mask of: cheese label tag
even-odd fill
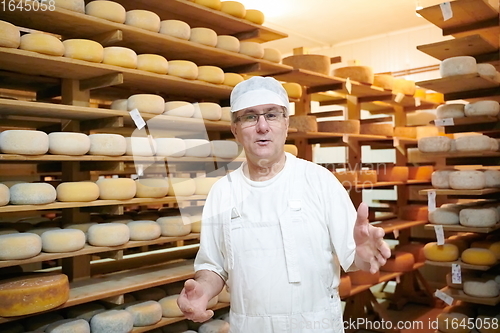
[[[454,121],[453,118],[445,118],[443,119],[438,119],[434,120],[435,125],[438,126],[452,126],[454,125]]]
[[[434,295],[438,298],[445,302],[446,304],[451,305],[453,304],[454,298],[449,295],[445,293],[440,290],[436,290],[435,294]]]
[[[402,93],[400,92],[395,96],[394,100],[396,103],[400,103],[403,99],[406,96]]]
[[[452,283],[455,284],[461,284],[462,282],[461,270],[461,266],[458,264],[452,264]]]
[[[136,172],[137,170],[137,175],[140,177],[144,175],[144,166],[141,164],[135,164]]]
[[[393,147],[397,147],[400,146],[400,141],[398,137],[393,137]]]
[[[453,16],[453,14],[451,4],[450,2],[444,2],[440,4],[440,8],[443,16],[443,20],[446,21],[452,18]]]
[[[432,211],[436,210],[436,191],[434,190],[430,190],[427,192],[428,200],[428,211],[430,212],[434,212]]]
[[[399,274],[398,277],[397,275],[395,279],[397,284],[399,284],[401,281]]]
[[[443,226],[441,225],[434,225],[434,227],[436,235],[437,241],[437,245],[444,245],[445,243]]]
[[[352,84],[350,79],[349,77],[346,79],[345,86],[348,93],[349,94],[351,94],[352,88]]]
[[[395,239],[398,239],[399,235],[399,230],[397,229],[396,228],[393,232]]]
[[[129,113],[137,128],[140,130],[146,125],[146,123],[140,114],[139,110],[136,108],[130,111],[129,112]]]
[[[421,101],[420,98],[416,97],[415,98],[415,107],[419,107],[421,105]]]

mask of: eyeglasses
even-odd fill
[[[269,112],[257,114],[253,113],[246,114],[235,118],[237,122],[241,122],[241,126],[244,128],[254,126],[256,125],[258,121],[260,116],[264,116],[264,118],[270,125],[278,123],[283,117],[284,119],[284,114],[283,112],[275,111],[269,111]]]

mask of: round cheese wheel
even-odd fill
[[[292,144],[285,144],[284,149],[284,151],[289,153],[295,156],[299,155],[298,154],[298,150],[297,146],[296,146]]]
[[[222,107],[221,110],[221,119],[222,121],[226,121],[230,122],[231,120],[231,114],[232,116],[231,108],[229,107]]]
[[[103,63],[116,66],[135,69],[137,68],[137,54],[131,49],[125,47],[113,46],[105,47],[104,50]]]
[[[485,170],[483,172],[485,179],[485,187],[488,188],[500,187],[500,170]]]
[[[264,13],[260,11],[255,9],[246,9],[245,15],[244,19],[256,24],[261,25],[264,23],[265,19]]]
[[[183,315],[182,311],[179,308],[177,304],[177,300],[179,296],[178,294],[174,294],[176,295],[171,295],[163,298],[158,301],[161,306],[162,310],[162,313],[163,317],[169,318],[182,317]]]
[[[138,9],[134,10],[130,10],[126,12],[126,18],[124,24],[128,25],[143,29],[154,32],[159,32],[161,19],[156,13],[145,10]]]
[[[159,198],[167,196],[169,184],[167,179],[163,178],[142,178],[135,180],[137,189],[135,196],[139,198]]]
[[[36,234],[32,233],[12,233],[10,234],[6,234],[0,235],[0,260],[19,260],[31,258],[36,256],[41,253],[42,247],[42,241],[40,236]]]
[[[143,241],[156,239],[161,236],[161,229],[158,223],[154,221],[142,220],[134,221],[126,223],[130,230],[130,240],[135,241]]]
[[[5,154],[39,155],[47,153],[49,146],[49,140],[48,136],[45,132],[32,130],[7,130],[0,133],[0,151]]]
[[[208,102],[200,102],[202,103],[197,103],[195,107],[195,112],[193,116],[193,117],[197,118],[201,118],[209,120],[213,120],[215,121],[220,120],[222,111],[220,105],[216,103]]]
[[[424,254],[427,259],[433,261],[445,262],[456,261],[459,257],[459,250],[457,246],[453,244],[447,243],[443,245],[439,245],[435,242],[429,242],[424,247]]]
[[[463,282],[463,289],[464,293],[470,296],[477,297],[497,297],[499,294],[499,288],[495,280],[487,279],[475,278],[471,278]]]
[[[185,22],[178,20],[162,20],[160,26],[159,33],[185,40],[189,40],[191,33],[191,27]]]
[[[50,324],[46,327],[44,332],[49,333],[62,333],[66,332],[83,333],[90,333],[90,325],[86,320],[82,319],[62,319],[64,320],[59,320]]]
[[[224,81],[224,73],[222,69],[218,67],[214,66],[199,66],[198,69],[198,73],[197,80],[203,81],[215,84],[222,84]]]
[[[194,194],[196,190],[195,180],[187,178],[182,178],[170,177],[169,180],[169,186],[168,195],[171,196],[190,196]]]
[[[146,326],[153,325],[159,322],[162,318],[162,307],[158,302],[154,301],[148,301],[137,304],[134,304],[127,307],[124,309],[132,315],[133,319],[133,327],[141,327]]]
[[[69,297],[69,286],[68,277],[63,274],[33,274],[32,276],[26,277],[17,277],[0,281],[0,299],[7,300],[0,303],[0,316],[5,317],[9,317],[33,314],[44,311],[50,310],[61,305],[67,301]]]
[[[219,0],[194,0],[195,3],[200,5],[208,7],[215,10],[220,10],[221,8],[221,1]]]
[[[55,201],[57,196],[56,190],[51,184],[47,183],[22,183],[14,185],[10,188],[10,203],[14,205],[27,205],[46,204],[51,203]]]
[[[228,333],[229,331],[230,324],[227,322],[222,320],[216,319],[214,320],[203,323],[200,327],[199,326],[198,333],[210,333],[214,332],[223,333]]]
[[[447,77],[459,75],[472,74],[477,73],[477,68],[476,59],[471,56],[456,56],[458,57],[453,57],[443,60],[440,64],[440,73],[442,78]]]
[[[374,76],[372,68],[367,66],[347,66],[343,67],[337,68],[333,70],[333,76],[344,78],[349,78],[352,80],[365,83],[373,84],[374,80]]]
[[[209,141],[204,139],[184,139],[184,141],[186,148],[185,152],[185,156],[196,157],[207,157],[211,155],[211,146]]]
[[[317,123],[317,128],[319,132],[345,133],[355,134],[359,134],[360,128],[360,124],[359,120],[335,120],[333,121],[322,121]],[[293,127],[290,123],[290,127]]]
[[[88,154],[95,155],[116,156],[120,156],[125,154],[127,146],[126,140],[122,135],[116,134],[106,134],[99,133],[95,134],[89,134],[90,144],[90,148]]]
[[[475,102],[465,105],[464,109],[465,115],[469,117],[472,116],[492,116],[494,117],[498,115],[500,111],[500,106],[499,102],[491,100],[481,101]]]
[[[59,8],[63,8],[69,10],[85,14],[85,1],[83,0],[55,0],[55,6]]]
[[[19,48],[21,40],[19,28],[8,22],[0,20],[0,47]]]
[[[471,248],[485,248],[493,252],[493,253],[497,259],[498,260],[500,260],[500,241],[491,241],[485,240],[487,241],[478,241],[474,242],[471,244]]]
[[[380,271],[375,272],[377,273],[371,274],[372,273],[365,271],[359,270],[357,271],[347,272],[350,277],[351,283],[354,285],[373,285],[378,283],[380,278]]]
[[[465,263],[473,265],[480,265],[489,266],[497,264],[497,259],[495,255],[491,250],[483,248],[469,248],[464,251],[461,255],[461,260]]]
[[[117,223],[102,223],[100,224],[92,225],[87,232],[87,237],[88,243],[94,246],[117,246],[122,245],[128,242],[130,238],[130,230],[127,224]]]
[[[65,49],[64,54],[65,57],[98,63],[102,63],[104,56],[104,49],[102,45],[97,42],[91,40],[81,39],[68,39],[63,41],[64,49]]]
[[[430,222],[434,224],[452,225],[459,224],[459,215],[460,209],[451,207],[447,207],[441,208],[441,207],[436,209],[433,211],[429,211],[428,217]]]
[[[244,79],[240,74],[234,73],[224,73],[224,80],[222,84],[233,87],[237,85],[239,83],[243,81],[244,81]]]
[[[95,332],[110,333],[112,332],[117,333],[126,333],[131,332],[133,328],[134,320],[133,316],[128,311],[124,310],[109,310],[97,314],[93,317],[90,322],[91,332]]]
[[[188,118],[193,116],[195,112],[195,108],[194,104],[188,102],[182,101],[170,101],[165,103],[164,110],[163,114],[171,116],[187,117]]]
[[[489,208],[464,208],[461,210],[459,215],[460,219],[460,224],[465,226],[472,227],[490,227],[495,225],[498,221],[498,212],[495,208],[491,207]]]
[[[252,42],[245,41],[241,42],[240,41],[240,46],[239,53],[249,56],[254,58],[261,59],[264,57],[264,49],[262,45],[256,42]]]
[[[217,34],[214,30],[207,28],[201,27],[197,27],[195,28],[191,28],[191,31],[189,41],[209,46],[214,47],[217,45]]]
[[[413,270],[413,266],[415,262],[414,256],[410,253],[398,251],[393,251],[391,257],[387,261],[385,265],[380,268],[382,271],[391,272],[407,272]]]
[[[131,199],[135,196],[136,192],[136,185],[135,181],[129,178],[102,178],[104,179],[99,179],[95,182],[99,187],[100,194],[99,198],[103,200],[124,200]]]
[[[240,43],[239,39],[233,36],[227,35],[218,35],[217,38],[217,44],[214,46],[217,48],[232,52],[239,52],[240,48]]]
[[[414,81],[399,78],[395,78],[393,84],[393,94],[400,94],[400,93],[404,95],[412,96],[415,94],[416,90],[416,86]]]
[[[161,235],[164,236],[176,237],[188,235],[191,231],[191,225],[189,217],[185,216],[167,216],[158,218],[156,221],[159,225],[161,229]]]
[[[126,143],[127,145],[125,155],[132,156],[154,156],[156,151],[156,143],[153,138],[141,137],[126,137]]]
[[[300,99],[302,96],[302,87],[300,84],[296,83],[282,83],[283,88],[285,89],[289,98]]]
[[[239,156],[239,148],[238,144],[234,141],[228,140],[212,140],[211,142],[210,140],[211,146],[211,152],[212,156],[218,157],[221,158],[235,158]]]
[[[422,152],[426,153],[439,152],[445,152],[450,151],[451,147],[451,140],[453,140],[448,137],[442,136],[433,136],[429,137],[423,137],[418,140],[418,149]]]
[[[479,63],[481,64],[477,64],[477,71],[480,75],[488,77],[492,79],[496,79],[494,78],[496,77],[498,72],[496,70],[495,66],[491,65],[493,64],[483,63]]]
[[[451,188],[461,190],[468,189],[472,190],[483,189],[485,186],[485,179],[483,171],[471,170],[463,170],[461,171],[455,171],[449,174],[449,183]]]
[[[160,74],[168,74],[168,62],[163,56],[154,54],[141,54],[137,56],[137,69],[155,73]]]
[[[81,182],[64,182],[59,184],[56,189],[57,195],[57,200],[64,202],[87,202],[97,200],[99,197],[99,187],[96,183],[88,181],[83,181]]]
[[[443,333],[468,333],[472,330],[465,325],[458,325],[461,323],[468,323],[470,319],[467,315],[460,313],[441,313],[436,317],[437,323],[437,327],[439,331]]]
[[[489,136],[483,135],[465,135],[467,136],[462,136],[455,139],[455,147],[457,151],[486,151],[491,149],[491,141]]]
[[[246,11],[245,7],[242,3],[235,1],[222,1],[221,4],[220,10],[223,12],[236,17],[240,18],[244,18],[246,13]]]
[[[118,99],[114,101],[113,101],[111,105],[110,106],[111,109],[116,110],[128,111],[128,99]]]
[[[465,113],[464,111],[465,105],[463,104],[456,103],[453,103],[449,104],[443,104],[438,106],[436,110],[436,115],[438,119],[453,118],[460,118],[465,117]]]
[[[156,138],[155,140],[157,145],[157,149],[156,156],[173,157],[181,157],[185,155],[186,147],[184,140],[179,138]]]
[[[449,175],[454,172],[456,171],[452,170],[437,170],[432,173],[431,178],[431,183],[433,187],[438,188],[450,188],[449,179]]]
[[[65,51],[64,45],[59,39],[52,35],[41,33],[32,33],[21,36],[19,48],[25,50],[53,56],[63,56]]]
[[[194,62],[183,60],[173,60],[169,62],[168,75],[180,77],[186,79],[195,80],[198,75],[198,66]]]
[[[165,105],[165,100],[160,96],[152,94],[136,94],[128,97],[128,111],[132,110],[137,109],[141,112],[156,114],[163,114]]]
[[[281,52],[277,49],[273,48],[264,48],[264,52],[263,59],[266,60],[276,63],[280,63],[282,58]]]
[[[375,74],[374,77],[373,85],[379,87],[383,88],[387,90],[393,90],[395,78],[391,75],[383,74]]]
[[[120,23],[124,23],[126,19],[126,11],[124,7],[120,4],[113,1],[95,0],[88,3],[85,8],[85,11],[87,15],[98,17],[107,20],[114,22]]]
[[[219,177],[198,177],[194,179],[195,183],[195,195],[208,195],[209,192],[214,183],[218,180],[219,180]]]
[[[408,167],[400,166],[384,166],[384,167],[377,170],[377,177],[379,181],[398,181],[403,182],[408,180],[408,178],[409,172]]]
[[[53,132],[48,134],[49,146],[49,150],[48,150],[50,154],[67,155],[76,156],[81,155],[85,155],[89,151],[90,147],[90,139],[87,135],[83,133],[69,132]]]
[[[81,249],[85,246],[86,240],[86,236],[84,232],[80,230],[76,229],[59,229],[57,230],[50,230],[45,232],[41,235],[42,243],[42,251],[50,253],[57,253],[72,252],[77,251]]]
[[[3,206],[8,204],[10,200],[10,192],[9,187],[8,187],[4,184],[0,183],[0,206]]]
[[[282,59],[282,63],[285,65],[291,66],[297,69],[303,69],[319,73],[326,75],[330,75],[331,59],[327,56],[323,55],[309,54],[304,54],[300,55],[294,55],[286,57]]]

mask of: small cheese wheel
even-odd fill
[[[195,80],[198,75],[198,66],[194,62],[183,60],[173,60],[169,62],[168,75],[180,77],[186,79]]]
[[[477,73],[477,68],[476,59],[471,56],[456,56],[458,57],[453,57],[443,60],[440,64],[440,73],[442,78],[459,75],[472,74]]]
[[[360,120],[335,120],[333,121],[323,121],[317,123],[317,127],[318,131],[323,132],[339,133],[354,134],[359,134],[360,128]],[[290,123],[290,127],[293,127]]]
[[[17,277],[0,281],[0,298],[3,300],[0,304],[0,316],[7,317],[26,315],[49,310],[54,308],[66,302],[69,297],[69,286],[68,277],[63,274],[35,274],[28,277]]]
[[[488,188],[500,187],[500,170],[485,170],[483,172],[485,179],[485,187]]]
[[[458,151],[487,151],[491,149],[491,141],[489,137],[485,135],[465,135],[467,136],[462,136],[455,139],[455,149]]]
[[[471,278],[463,282],[463,290],[465,294],[470,296],[483,298],[497,297],[499,294],[499,287],[495,281],[496,280],[477,278]]]
[[[423,137],[418,140],[418,149],[422,152],[426,153],[441,152],[446,152],[451,150],[451,140],[453,140],[448,137],[442,136],[434,136],[430,137]]]
[[[195,183],[193,179],[185,178],[170,177],[169,180],[169,186],[168,195],[171,196],[190,196],[194,194],[196,189],[196,187]]]
[[[176,295],[171,295],[163,298],[158,301],[161,306],[162,310],[162,313],[163,317],[172,318],[178,317],[182,317],[183,315],[182,311],[179,308],[177,304],[177,300],[179,296],[178,294],[174,294]]]
[[[133,327],[141,327],[146,326],[153,325],[157,323],[161,320],[162,316],[162,307],[158,302],[154,301],[147,301],[138,304],[134,304],[127,307],[126,306],[125,310],[132,314],[133,320]]]
[[[97,17],[114,22],[120,23],[124,23],[126,19],[126,10],[121,4],[111,1],[97,0],[89,2],[86,6],[85,11],[87,15]]]
[[[456,171],[452,170],[437,170],[432,173],[431,178],[431,183],[433,187],[438,188],[450,188],[449,179],[449,175],[454,172]]]
[[[347,66],[343,67],[337,68],[333,70],[333,76],[344,78],[349,78],[352,80],[365,83],[373,84],[374,80],[374,76],[372,68],[367,66]]]
[[[495,225],[499,221],[498,212],[495,208],[492,207],[488,208],[465,208],[461,209],[459,214],[460,220],[460,224],[469,227],[490,227]]]
[[[191,31],[189,41],[209,46],[214,47],[217,45],[217,34],[214,30],[207,28],[201,27],[197,27],[195,28],[191,28]]]
[[[240,48],[239,53],[249,56],[254,58],[261,59],[264,57],[264,49],[262,45],[256,42],[252,42],[244,41],[240,43]]]
[[[168,61],[163,56],[154,54],[141,54],[137,56],[137,69],[155,73],[160,74],[168,74]]]
[[[141,112],[156,114],[163,114],[165,105],[165,101],[162,96],[151,94],[136,94],[128,97],[128,109],[129,111],[137,109]]]
[[[447,262],[456,261],[459,257],[459,250],[457,246],[453,244],[447,243],[438,246],[436,242],[429,242],[424,247],[424,254],[427,259],[432,261]]]
[[[237,85],[239,83],[243,81],[244,81],[244,79],[240,74],[234,73],[224,73],[224,80],[222,84],[225,85],[233,87]]]
[[[133,316],[128,311],[124,310],[109,310],[97,314],[93,317],[90,322],[91,332],[114,333],[126,333],[131,332],[133,328],[134,320]]]
[[[63,41],[64,49],[65,49],[64,54],[65,57],[98,63],[102,63],[104,56],[104,49],[102,45],[97,42],[91,40],[83,39],[68,39]]]
[[[135,196],[139,198],[159,198],[167,196],[169,184],[167,179],[163,178],[142,178],[135,180],[137,189]]]
[[[258,10],[254,9],[246,9],[246,11],[244,19],[256,24],[261,25],[264,23],[265,19],[264,13]]]
[[[231,114],[232,116],[231,108],[229,107],[222,107],[221,110],[221,120],[224,121],[231,121]]]
[[[214,46],[217,48],[232,52],[239,52],[240,48],[240,43],[239,39],[233,36],[227,35],[218,35],[217,38],[217,44]]]
[[[49,142],[48,135],[42,131],[28,130],[7,130],[0,133],[0,150],[2,153],[9,154],[34,155],[38,155],[47,153],[49,146]]]
[[[98,303],[90,302],[92,303],[85,303],[74,306],[66,309],[66,317],[71,318],[82,319],[89,322],[94,315],[101,312],[105,311],[105,307]]]
[[[56,189],[57,195],[57,200],[64,202],[87,202],[97,200],[99,197],[99,187],[96,183],[88,181],[83,181],[81,182],[64,182],[59,184]]]
[[[130,230],[130,240],[135,241],[143,241],[156,239],[161,236],[161,229],[159,225],[155,221],[141,220],[133,221],[126,223]]]
[[[156,13],[145,10],[137,9],[135,10],[130,10],[126,12],[126,18],[124,24],[128,25],[143,29],[154,32],[159,32],[160,28],[161,19]]]
[[[221,158],[235,158],[239,156],[239,148],[238,144],[234,141],[228,140],[212,140],[211,142],[210,140],[211,146],[211,152],[212,156],[213,156]]]
[[[384,167],[378,170],[377,171],[377,176],[379,181],[398,181],[403,182],[408,180],[408,178],[409,172],[408,167],[400,166],[384,166]]]
[[[191,221],[188,216],[166,216],[158,219],[155,221],[160,225],[161,231],[161,235],[163,236],[176,237],[188,235],[191,231]]]
[[[291,82],[289,83],[282,83],[283,88],[285,89],[289,98],[300,99],[302,96],[302,87],[300,84]]]
[[[194,0],[195,3],[203,6],[208,7],[215,10],[220,10],[221,8],[221,1],[219,0]]]
[[[208,102],[200,102],[202,103],[198,103],[195,107],[195,112],[193,116],[193,117],[197,118],[201,118],[209,120],[213,120],[215,121],[220,120],[222,111],[220,105],[216,103]]]
[[[434,167],[432,166],[420,166],[416,167],[409,167],[408,170],[408,179],[414,180],[418,180],[429,181],[431,180],[432,173],[434,172]]]
[[[298,147],[292,144],[285,144],[284,147],[284,151],[289,153],[295,156],[299,155],[298,154]]]
[[[438,119],[453,118],[461,118],[465,117],[465,105],[463,104],[456,103],[453,103],[449,104],[443,104],[438,106],[436,110],[436,115]]]
[[[470,318],[466,315],[461,313],[440,313],[436,318],[438,331],[444,333],[468,333],[472,330],[466,326],[468,325],[459,325],[459,323],[465,323],[470,322],[469,320],[474,318]]]
[[[191,27],[185,22],[178,20],[162,20],[160,26],[159,33],[174,37],[185,40],[189,40],[191,33]]]
[[[348,272],[349,277],[350,275],[351,283],[354,285],[372,285],[377,284],[379,283],[380,275],[380,271],[377,271],[377,272],[373,274],[368,271],[365,271],[360,270],[356,271]]]
[[[282,58],[281,52],[277,49],[273,48],[264,48],[264,52],[263,59],[269,61],[276,63],[280,63]]]
[[[57,230],[50,230],[45,232],[41,235],[42,243],[42,251],[50,253],[57,253],[72,252],[77,251],[81,249],[85,246],[86,240],[86,236],[84,232],[80,230],[76,229],[59,229]]]
[[[164,110],[163,114],[171,116],[187,117],[188,118],[193,116],[195,112],[195,108],[194,104],[188,102],[182,101],[170,101],[165,103]]]
[[[3,206],[8,204],[10,200],[10,191],[8,187],[4,184],[0,183],[0,206]]]
[[[63,8],[69,10],[85,14],[85,1],[83,0],[55,0],[55,6],[59,8]]]
[[[135,181],[129,178],[102,178],[104,179],[99,179],[95,182],[99,187],[100,194],[99,198],[103,200],[124,200],[131,199],[135,196],[136,192],[136,185]]]
[[[379,87],[383,88],[387,90],[392,90],[394,86],[394,82],[395,78],[391,75],[385,74],[374,74],[374,78],[373,85]]]
[[[491,65],[493,64],[483,63],[479,63],[481,64],[477,64],[477,71],[479,75],[485,76],[490,78],[493,79],[496,77],[498,72],[496,70],[495,66]]]
[[[473,265],[478,265],[489,266],[497,264],[497,259],[495,255],[491,250],[483,248],[469,248],[464,251],[461,256],[461,260],[465,263]]]
[[[110,106],[111,109],[116,110],[128,111],[128,99],[118,99],[114,101],[113,101],[111,105]]]
[[[492,116],[494,117],[498,115],[500,111],[500,106],[499,102],[491,100],[485,101],[480,101],[472,103],[465,105],[464,110],[466,117],[475,116]]]
[[[116,156],[120,156],[125,154],[127,146],[126,140],[122,135],[116,134],[108,134],[99,133],[95,134],[89,134],[90,144],[90,148],[88,154],[95,155]]]
[[[195,183],[195,195],[208,195],[209,192],[214,183],[218,180],[219,180],[219,177],[198,177],[194,179]]]
[[[240,18],[244,18],[246,13],[246,11],[245,7],[242,3],[235,1],[222,1],[221,4],[220,10],[223,12],[236,17]]]
[[[19,28],[8,22],[0,20],[0,47],[19,48],[21,40]]]
[[[130,238],[130,231],[129,227],[125,224],[119,223],[102,223],[91,226],[88,230],[87,235],[88,243],[94,246],[117,246],[122,245],[128,242]]]
[[[53,56],[63,56],[65,51],[63,43],[57,38],[55,36],[43,33],[32,33],[21,36],[19,48],[25,50]]]
[[[83,133],[67,132],[54,132],[48,134],[49,146],[49,150],[48,150],[50,154],[67,155],[76,156],[81,155],[85,155],[89,151],[90,147],[90,139],[87,135]]]
[[[433,211],[429,211],[429,222],[434,224],[453,225],[459,224],[460,218],[459,220],[459,215],[460,209],[451,207],[445,207],[443,208],[439,207]]]
[[[498,260],[500,260],[500,241],[476,241],[471,244],[472,249],[473,248],[485,248],[493,252],[493,253],[497,259]]]
[[[156,156],[173,157],[181,157],[185,155],[186,147],[184,140],[179,138],[156,138],[155,140],[157,144],[157,149]]]
[[[114,46],[104,47],[104,54],[102,63],[121,67],[128,68],[137,69],[137,54],[131,49],[124,47]]]
[[[483,189],[485,186],[485,179],[483,171],[471,170],[462,170],[460,171],[455,171],[449,174],[449,184],[452,189],[463,190],[469,189],[472,190]]]
[[[229,331],[230,324],[227,322],[222,320],[216,319],[214,320],[203,323],[200,327],[199,326],[198,333],[211,333],[215,332],[220,333],[228,333]]]
[[[198,73],[197,80],[199,80],[215,84],[222,84],[224,81],[224,73],[222,69],[216,66],[199,66],[198,69]]]
[[[36,234],[32,233],[13,233],[11,234],[6,234],[0,235],[0,260],[19,260],[31,258],[38,255],[41,251],[42,247],[42,241],[40,236]]]
[[[415,262],[414,256],[410,253],[398,251],[394,251],[391,256],[387,261],[385,265],[380,268],[382,271],[391,272],[407,272],[413,270],[413,266]]]
[[[90,333],[90,325],[86,320],[82,319],[65,319],[54,322],[46,327],[44,332],[49,333],[63,333],[67,332],[82,333]]]
[[[186,146],[185,156],[196,157],[207,157],[211,155],[211,146],[209,141],[204,139],[184,139],[184,142]]]
[[[393,94],[401,94],[405,95],[412,96],[415,94],[416,88],[415,82],[411,80],[402,79],[400,78],[395,78],[393,84],[393,91],[392,89]]]
[[[57,196],[56,190],[51,184],[47,183],[22,183],[14,185],[10,188],[10,203],[14,205],[27,205],[46,204],[51,203],[55,201]]]
[[[156,142],[152,138],[144,137],[126,137],[126,146],[127,144],[125,155],[132,156],[154,156],[156,151]]]

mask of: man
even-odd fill
[[[207,302],[227,285],[231,295],[230,326],[233,333],[296,333],[309,332],[334,333],[343,332],[341,305],[337,290],[340,279],[340,266],[345,270],[357,268],[375,273],[391,254],[383,239],[384,231],[367,223],[368,209],[364,203],[356,211],[345,189],[327,169],[284,152],[284,146],[288,129],[288,96],[280,83],[271,77],[254,77],[238,84],[231,92],[232,132],[245,151],[246,163],[214,184],[207,198],[203,213],[200,248],[195,261],[195,279],[187,280],[178,300],[178,305],[188,319],[199,322],[205,321],[213,316],[213,311],[206,309]]]

